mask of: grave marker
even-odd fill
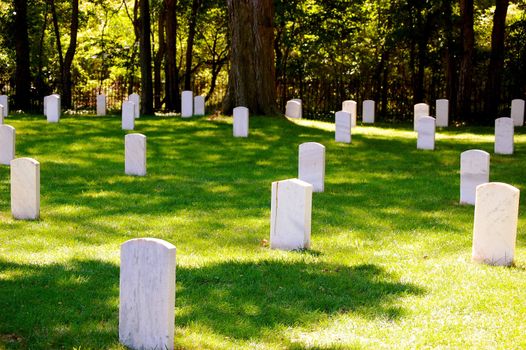
[[[96,110],[97,116],[105,116],[107,112],[106,105],[106,95],[104,94],[98,94],[96,100]]]
[[[11,161],[10,166],[11,188],[11,208],[12,214],[15,219],[28,220],[35,220],[39,218],[40,206],[40,165],[38,161],[30,158],[16,158]]]
[[[133,102],[129,101],[124,101],[122,105],[122,129],[125,130],[134,130],[135,110],[135,105]]]
[[[195,96],[194,99],[194,115],[198,116],[202,116],[205,115],[205,100],[204,96]]]
[[[509,155],[513,154],[514,150],[514,129],[513,120],[510,118],[499,118],[495,120],[495,141],[494,152],[497,154]]]
[[[7,117],[9,113],[9,105],[8,96],[6,95],[0,95],[0,105],[2,105],[4,109],[3,112],[3,117]]]
[[[430,116],[429,107],[429,105],[425,103],[419,103],[414,105],[414,131],[418,131],[417,127],[419,118],[422,117],[426,116]]]
[[[181,107],[181,117],[185,118],[192,117],[193,115],[193,92],[191,91],[184,91],[182,92]]]
[[[127,134],[125,137],[125,174],[129,175],[144,176],[146,175],[146,136],[138,133],[134,133],[132,134]]]
[[[468,204],[475,205],[476,191],[477,186],[489,182],[490,160],[490,154],[481,150],[469,150],[461,153],[460,176],[460,204]]]
[[[445,99],[440,99],[436,100],[436,126],[439,127],[448,127],[449,109],[449,100]]]
[[[249,125],[249,111],[247,107],[240,106],[233,109],[233,137],[248,137]]]
[[[309,183],[313,186],[313,192],[324,192],[325,162],[325,147],[321,144],[314,142],[308,142],[299,145],[298,177],[302,181]]]
[[[375,122],[375,101],[371,100],[364,100],[362,104],[362,119],[363,123],[372,124]]]
[[[426,150],[434,150],[435,146],[435,133],[436,129],[435,122],[435,118],[426,116],[424,117],[420,117],[418,121],[418,132],[417,145],[417,149]]]
[[[6,165],[10,165],[10,163],[15,157],[15,143],[16,135],[15,128],[9,125],[0,125],[0,164]]]
[[[347,112],[350,114],[351,118],[351,128],[356,127],[357,123],[357,102],[353,100],[347,100],[342,103],[342,111]]]
[[[338,111],[335,115],[335,142],[351,143],[351,117],[350,113],[342,111]]]
[[[293,99],[288,101],[287,101],[285,114],[287,118],[292,118],[301,119],[302,117],[302,103],[300,99]]]
[[[136,93],[132,93],[128,98],[129,101],[134,103],[134,118],[139,118],[140,116],[140,105],[141,101],[140,96]]]
[[[61,113],[61,99],[59,95],[55,94],[47,96],[44,100],[45,104],[45,112],[47,119],[48,122],[53,123],[58,123],[60,119]]]
[[[3,124],[4,122],[4,107],[1,103],[0,105],[0,124]]]
[[[521,126],[524,124],[525,104],[525,100],[521,99],[514,99],[513,101],[512,99],[511,110],[511,118],[513,119],[514,125],[515,126]],[[1,105],[1,100],[0,103]]]

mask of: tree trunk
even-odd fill
[[[149,115],[153,114],[153,95],[152,72],[152,64],[151,41],[150,37],[151,35],[151,24],[150,15],[149,0],[140,0],[140,22],[139,20],[140,28],[140,56],[141,78],[141,114]]]
[[[491,49],[490,61],[488,69],[488,77],[486,85],[485,98],[485,114],[489,121],[498,117],[497,114],[500,100],[501,84],[501,80],[504,63],[504,52],[505,46],[504,42],[505,36],[505,24],[509,0],[496,0],[496,7],[494,15],[493,22]]]
[[[15,34],[14,32],[16,57],[16,66],[15,79],[16,93],[15,100],[17,108],[26,111],[30,108],[30,84],[31,80],[30,69],[29,44],[27,14],[27,0],[15,0],[14,2],[16,14],[14,26]]]
[[[156,110],[160,110],[162,106],[162,102],[161,98],[162,92],[161,75],[162,61],[165,55],[165,46],[166,48],[165,39],[165,10],[164,4],[159,14],[158,25],[158,35],[159,47],[155,57],[154,64],[154,102]]]
[[[443,0],[444,24],[444,29],[446,40],[444,60],[445,66],[446,92],[445,98],[449,99],[451,112],[451,116],[456,116],[456,94],[454,93],[456,88],[455,79],[455,67],[454,42],[453,37],[452,4],[452,0]]]
[[[165,73],[166,89],[165,93],[166,109],[173,111],[180,111],[179,79],[178,70],[176,61],[177,35],[177,13],[176,8],[177,4],[177,0],[165,0],[166,16],[166,54]]]
[[[187,42],[186,59],[186,66],[185,75],[184,90],[192,90],[191,86],[192,68],[192,61],[194,40],[196,32],[197,15],[199,8],[201,4],[201,0],[193,0],[191,14],[189,22],[189,26]]]
[[[61,98],[63,107],[67,109],[72,108],[72,76],[71,69],[77,45],[77,37],[79,22],[79,0],[72,0],[72,11],[70,27],[70,42],[66,54],[64,58],[64,63],[62,69],[62,94]]]
[[[54,27],[54,31],[57,48],[57,50],[59,58],[60,80],[59,85],[60,91],[62,91],[63,81],[64,61],[61,42],[59,26],[58,21],[58,17],[56,12],[56,8],[54,0],[50,0],[50,4],[52,16],[52,19]]]
[[[470,117],[471,111],[471,98],[472,90],[473,68],[474,44],[474,11],[473,0],[460,0],[461,28],[462,48],[462,52],[459,76],[459,80],[457,94],[457,112],[462,120]]]
[[[231,39],[231,65],[229,76],[228,90],[223,103],[223,110],[229,114],[235,106],[246,106],[253,114],[260,114],[269,115],[277,113],[276,99],[275,68],[273,44],[274,30],[273,26],[274,8],[272,0],[228,0],[229,20]]]

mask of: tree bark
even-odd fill
[[[277,113],[274,52],[273,46],[274,40],[274,30],[273,25],[274,9],[273,0],[228,0],[229,20],[229,26],[231,37],[231,66],[229,74],[229,80],[227,93],[223,102],[223,110],[229,114],[235,106],[245,106],[254,114],[272,115]]]
[[[166,16],[166,52],[165,75],[166,87],[165,93],[166,109],[173,111],[180,111],[179,74],[176,61],[177,49],[177,13],[176,8],[177,4],[177,0],[165,0]]]
[[[65,55],[62,70],[62,94],[61,98],[62,102],[64,108],[68,109],[72,107],[72,75],[71,70],[74,57],[77,45],[77,37],[79,22],[79,0],[72,0],[72,11],[70,27],[70,42],[67,50]]]
[[[471,100],[472,90],[473,68],[474,44],[474,9],[473,0],[460,0],[461,28],[461,38],[463,38],[462,47],[462,51],[457,94],[457,112],[460,118],[465,119],[471,116]]]
[[[152,64],[151,41],[150,37],[151,35],[151,22],[150,15],[149,0],[140,0],[140,18],[139,22],[140,26],[140,56],[141,78],[141,114],[149,115],[153,114],[153,95],[152,72]]]
[[[191,86],[192,68],[192,64],[193,48],[196,31],[197,17],[198,12],[201,5],[201,0],[193,0],[191,14],[189,22],[189,26],[187,42],[186,57],[186,65],[184,87],[185,90],[192,90]]]
[[[15,0],[14,3],[16,13],[14,27],[15,31],[14,35],[15,41],[16,63],[15,80],[16,92],[15,101],[17,108],[25,111],[29,109],[30,105],[30,81],[31,83],[29,48],[28,26],[27,17],[27,0]]]
[[[154,104],[156,109],[160,110],[162,106],[162,102],[161,97],[162,93],[161,74],[162,62],[165,55],[165,49],[166,45],[165,40],[165,9],[163,4],[162,6],[158,21],[158,35],[159,47],[155,57],[154,64]]]
[[[497,116],[500,99],[502,77],[504,62],[504,53],[505,45],[504,41],[505,37],[505,24],[509,0],[496,0],[496,6],[493,21],[490,61],[488,68],[488,75],[485,92],[485,114],[489,121],[499,117]]]

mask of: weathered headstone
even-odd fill
[[[287,118],[292,118],[301,119],[302,117],[302,103],[300,99],[293,99],[288,101],[287,101],[285,114]]]
[[[96,110],[97,116],[105,116],[107,112],[106,103],[106,95],[104,94],[98,94],[96,100]]]
[[[499,154],[508,155],[513,154],[514,150],[514,129],[513,120],[510,118],[499,118],[495,120],[495,140],[494,153]]]
[[[356,127],[357,123],[357,102],[353,100],[347,100],[342,103],[342,111],[347,112],[350,114],[351,118],[351,128]]]
[[[129,101],[124,101],[122,105],[122,129],[125,130],[133,130],[134,128],[135,112],[135,105],[133,102]]]
[[[513,101],[512,99],[511,110],[511,118],[513,119],[514,125],[515,126],[521,126],[524,124],[525,104],[525,100],[521,99],[514,99]],[[0,103],[1,105],[1,100]]]
[[[146,349],[173,350],[174,346],[176,277],[176,247],[166,241],[150,238],[143,238],[129,240],[121,245],[120,258],[119,329],[119,342],[132,349]]]
[[[45,112],[47,119],[48,122],[53,123],[58,123],[60,119],[61,113],[61,99],[59,95],[55,94],[47,96],[44,100],[46,104],[45,108]]]
[[[489,182],[490,162],[490,154],[481,150],[469,150],[461,153],[460,168],[460,204],[468,204],[475,205],[476,191],[477,186]]]
[[[422,117],[426,116],[430,116],[429,107],[429,105],[425,103],[419,103],[414,105],[414,131],[418,131],[417,127],[419,118]]]
[[[146,175],[146,136],[138,133],[128,134],[125,137],[125,174],[129,175],[144,176]]]
[[[193,115],[193,92],[191,91],[183,91],[182,93],[181,106],[181,117],[185,118],[192,117]]]
[[[310,248],[311,224],[312,198],[313,185],[297,179],[288,179],[288,180],[272,182],[270,237],[270,247],[274,249],[289,250],[302,249]]]
[[[436,100],[436,126],[439,127],[448,127],[449,109],[449,100],[447,99],[440,99]]]
[[[30,158],[16,158],[11,161],[10,166],[11,188],[11,208],[12,214],[15,219],[30,220],[35,220],[39,218],[40,210],[40,165],[38,161]]]
[[[6,95],[0,95],[0,105],[2,105],[4,109],[3,112],[3,117],[7,117],[9,113],[9,105],[8,96]]]
[[[351,116],[349,112],[339,111],[335,113],[335,142],[351,143]]]
[[[362,104],[362,119],[363,123],[371,124],[375,122],[375,101],[371,100],[364,100]]]
[[[16,135],[15,128],[9,125],[0,125],[0,164],[6,165],[10,165],[11,160],[15,159],[15,143]]]
[[[302,181],[309,183],[313,186],[313,192],[324,192],[325,164],[325,147],[321,144],[314,142],[307,142],[299,145],[298,179]]]
[[[139,95],[136,93],[132,93],[128,98],[129,101],[134,103],[134,118],[139,118],[140,116],[140,108],[141,102],[140,95]]]
[[[517,230],[520,191],[516,188],[510,185],[503,183],[494,182],[480,185],[476,188],[476,199],[474,221],[473,237],[472,260],[476,262],[494,265],[508,266],[513,263],[515,249]]]
[[[0,124],[3,124],[4,122],[4,107],[1,103],[0,105]]]
[[[248,137],[249,127],[249,111],[247,107],[240,106],[233,109],[233,137]]]
[[[205,100],[204,96],[195,96],[194,99],[194,115],[198,116],[202,116],[205,115]]]
[[[435,123],[435,118],[426,116],[424,117],[420,117],[418,123],[418,132],[417,145],[417,149],[426,150],[434,150],[435,146],[435,132],[436,128]]]

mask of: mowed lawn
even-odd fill
[[[249,139],[233,138],[231,117],[206,118],[144,117],[137,120],[135,131],[147,135],[147,177],[124,176],[124,137],[120,117],[64,117],[59,124],[48,124],[42,116],[9,116],[4,122],[16,128],[16,156],[36,158],[41,164],[41,220],[32,222],[12,220],[10,209],[9,167],[0,165],[0,349],[124,349],[118,342],[119,246],[128,239],[156,236],[177,246],[176,349],[274,349],[485,348],[517,349],[526,348],[526,127],[515,131],[516,155],[502,156],[493,154],[493,128],[454,128],[438,131],[435,151],[418,151],[412,126],[359,126],[353,130],[352,144],[334,143],[334,124],[259,117],[251,117]],[[473,207],[459,205],[459,153],[475,147],[491,153],[491,181],[506,182],[522,190],[515,266],[510,268],[471,264]],[[271,181],[297,177],[298,144],[312,140],[327,146],[325,192],[313,194],[311,250],[294,253],[268,249]]]

